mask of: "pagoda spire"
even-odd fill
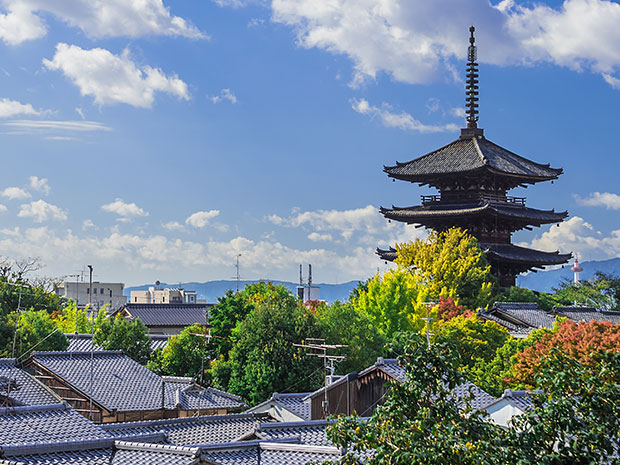
[[[467,75],[466,96],[467,108],[466,112],[467,116],[467,127],[472,129],[477,128],[478,114],[478,104],[479,98],[478,85],[478,65],[476,61],[477,57],[477,48],[475,45],[475,39],[474,35],[475,27],[471,26],[469,29],[470,33],[468,52]]]

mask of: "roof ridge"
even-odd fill
[[[160,444],[144,443],[120,440],[116,440],[114,444],[117,449],[125,450],[146,451],[153,451],[171,453],[175,453],[184,455],[195,456],[200,452],[200,448],[165,444]]]
[[[73,352],[61,351],[34,351],[31,356],[34,358],[38,356],[46,356],[66,357],[68,358],[77,356],[86,355],[90,356],[91,354],[96,355],[124,355],[124,352],[121,350],[95,350],[93,351],[77,351]]]
[[[300,421],[284,422],[262,423],[258,424],[258,431],[273,429],[284,428],[293,428],[291,427],[300,428],[327,425],[334,423],[333,421],[322,419],[320,420],[312,420]]]
[[[299,452],[332,454],[337,455],[342,455],[342,450],[332,446],[326,446],[307,444],[291,444],[274,442],[268,441],[270,442],[263,442],[259,443],[259,447],[264,450],[285,451]]]
[[[52,404],[34,405],[7,407],[0,408],[0,416],[14,414],[22,414],[38,412],[57,411],[72,410],[67,402],[64,401],[62,402]]]
[[[222,449],[245,449],[257,447],[262,443],[268,442],[271,443],[277,443],[300,444],[300,438],[296,436],[291,437],[275,438],[267,440],[263,439],[244,441],[234,441],[222,443],[218,443],[198,445],[201,451],[206,451]]]
[[[472,141],[477,154],[479,157],[483,165],[485,166],[489,164],[489,159],[483,154],[481,149],[478,143],[478,138],[477,137],[473,137],[468,139]]]
[[[105,430],[110,430],[127,429],[133,427],[163,425],[181,423],[204,422],[214,422],[223,420],[248,419],[255,419],[257,414],[249,413],[240,413],[238,414],[210,415],[206,415],[198,417],[187,417],[137,421],[133,422],[111,423],[101,425],[101,428]]]
[[[96,439],[67,441],[57,441],[46,443],[42,443],[23,445],[10,445],[0,446],[3,456],[44,454],[56,452],[79,451],[77,450],[98,449],[112,447],[115,442],[115,438],[100,438]]]

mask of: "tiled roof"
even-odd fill
[[[513,406],[518,408],[523,411],[525,411],[530,408],[533,404],[533,397],[537,395],[541,394],[541,391],[518,391],[506,389],[500,398],[494,399],[484,406],[485,409],[503,400],[508,402]]]
[[[41,465],[64,464],[103,465],[191,465],[199,463],[201,451],[197,448],[191,448],[138,442],[118,441],[107,438],[88,441],[69,441],[39,444],[32,446],[2,447],[2,458],[0,464],[16,464]]]
[[[123,308],[133,318],[139,318],[145,326],[149,327],[156,326],[190,326],[194,324],[205,324],[209,305],[205,304],[128,304]]]
[[[93,350],[98,351],[103,350],[101,347],[94,344],[92,334],[85,334],[65,333],[65,335],[69,341],[69,345],[66,351],[69,352],[85,352]],[[168,335],[155,335],[151,334],[149,337],[151,341],[151,350],[162,349],[167,346],[170,336]]]
[[[331,445],[331,443],[327,438],[326,429],[329,423],[327,420],[309,420],[311,421],[281,423],[277,422],[269,423],[261,423],[256,431],[257,435],[269,441],[277,439],[292,438],[298,438],[301,443],[322,446]]]
[[[380,212],[387,218],[410,223],[426,223],[434,218],[442,218],[442,222],[447,218],[487,216],[521,220],[530,225],[539,225],[559,222],[569,214],[565,212],[560,212],[540,210],[511,204],[482,201],[477,203],[467,204],[448,204],[440,203],[408,207],[391,207],[393,209],[381,208]]]
[[[537,303],[507,302],[496,302],[490,311],[500,318],[507,319],[520,326],[527,326],[531,328],[552,328],[555,321],[555,316],[539,308]]]
[[[416,182],[424,181],[430,177],[447,174],[464,174],[482,171],[507,175],[518,180],[517,184],[524,182],[534,182],[555,179],[562,173],[562,169],[556,169],[531,161],[503,148],[483,137],[465,137],[456,140],[445,146],[416,159],[406,162],[384,167],[384,171],[391,177]]]
[[[16,359],[0,359],[0,376],[10,380],[10,390],[4,390],[0,389],[0,395],[6,399],[7,394],[13,404],[22,405],[45,405],[59,402],[60,398],[56,396],[41,383],[26,372],[16,366]]]
[[[545,252],[527,248],[516,246],[512,244],[503,244],[481,243],[480,245],[487,254],[488,261],[498,260],[507,263],[522,264],[527,266],[527,268],[540,268],[549,265],[557,265],[565,263],[572,257],[572,254],[561,254],[558,252]]]
[[[475,410],[479,410],[483,408],[495,399],[495,398],[474,384],[468,381],[460,385],[453,389],[452,393],[458,401],[462,401],[461,404],[464,408],[465,399],[468,398],[470,407]]]
[[[247,406],[241,397],[211,387],[201,388],[192,378],[182,377],[162,377],[165,382],[166,396],[166,403],[168,408],[173,408],[177,406],[185,410],[213,409],[242,410]]]
[[[365,369],[359,373],[358,377],[362,377],[372,370],[378,368],[397,381],[402,382],[406,381],[406,371],[405,367],[400,365],[397,359],[391,359],[379,357],[376,363]]]
[[[598,311],[597,309],[589,307],[579,307],[575,306],[557,307],[557,306],[552,310],[560,316],[565,316],[574,321],[578,322],[582,321],[587,322],[595,321],[604,322],[608,322],[616,324],[620,324],[620,312],[616,311]]]
[[[53,373],[68,383],[75,389],[92,399],[107,410],[127,411],[154,410],[161,408],[162,386],[162,378],[125,355],[120,351],[100,351],[98,352],[35,352],[32,356],[32,360]],[[92,355],[92,370],[93,378],[91,387],[91,353]]]
[[[202,460],[208,464],[221,465],[303,465],[310,463],[320,463],[327,460],[338,460],[342,454],[341,450],[334,447],[291,443],[287,442],[253,441],[239,443],[220,444],[201,448]]]
[[[250,413],[255,411],[264,405],[273,404],[292,413],[303,420],[310,420],[311,414],[311,405],[309,400],[304,400],[312,393],[274,393],[270,399],[246,411]]]
[[[100,425],[103,430],[116,437],[120,437],[133,434],[140,434],[160,432],[164,432],[171,443],[184,446],[230,442],[254,432],[259,422],[268,420],[268,415],[240,414],[207,416],[136,422]]]
[[[4,408],[0,409],[0,445],[3,446],[36,444],[46,442],[73,440],[89,440],[110,437],[110,435],[91,423],[83,416],[73,410],[65,402],[48,405]]]

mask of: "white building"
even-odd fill
[[[176,303],[193,304],[197,304],[197,295],[196,291],[190,290],[186,290],[182,288],[165,288],[157,286],[155,287],[151,287],[147,290],[131,290],[129,303],[134,304],[172,304]]]
[[[108,305],[108,311],[111,312],[123,307],[127,302],[127,298],[123,295],[124,283],[112,283],[92,282],[92,297],[90,293],[90,282],[76,282],[66,281],[55,286],[54,291],[59,296],[69,299],[73,299],[79,308],[85,308],[91,302],[93,308],[97,310],[101,308],[105,305]]]

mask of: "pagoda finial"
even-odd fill
[[[474,37],[475,27],[471,26],[469,29],[470,33],[469,41],[468,54],[466,92],[466,113],[467,129],[462,130],[462,137],[482,136],[482,130],[478,128],[477,124],[478,120],[478,106],[479,96],[478,77],[477,50]]]

